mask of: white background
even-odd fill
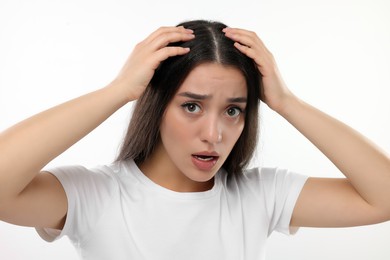
[[[357,129],[385,150],[390,152],[390,94],[390,3],[386,0],[295,0],[188,1],[72,0],[63,1],[57,0],[15,1],[0,0],[0,131],[29,116],[64,101],[104,86],[112,80],[135,45],[151,32],[162,25],[174,25],[184,20],[202,18],[222,21],[233,27],[241,27],[256,31],[276,57],[280,68],[289,87],[300,97]],[[371,226],[342,229],[301,229],[296,236],[290,237],[274,233],[269,240],[268,259],[318,259],[390,259],[390,222]],[[339,171],[290,125],[262,104],[261,111],[261,141],[254,165],[277,166],[313,176],[341,177]],[[114,158],[129,118],[130,104],[119,111],[93,132],[51,163],[51,165],[78,164],[89,166],[111,162]],[[0,221],[0,259],[11,260],[32,259],[77,259],[74,249],[66,238],[50,244],[42,241],[32,228],[18,227]]]

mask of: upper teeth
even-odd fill
[[[197,159],[204,161],[209,161],[213,159],[215,157],[209,156],[211,157],[201,156],[196,156]]]

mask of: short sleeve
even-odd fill
[[[83,237],[90,229],[94,227],[107,206],[109,202],[115,187],[115,180],[107,167],[95,168],[91,170],[81,166],[68,166],[56,168],[46,170],[53,174],[61,183],[66,193],[68,205],[66,220],[63,230],[56,230],[48,228],[37,229],[38,234],[46,241],[51,242],[64,236],[68,236],[73,241],[81,241]]]
[[[300,193],[308,177],[300,174],[295,173],[285,169],[275,168],[254,168],[245,171],[241,179],[245,183],[243,191],[246,194],[256,197],[256,203],[251,206],[264,213],[259,221],[268,223],[265,228],[268,227],[268,237],[274,230],[285,234],[294,234],[297,230],[297,228],[290,228],[290,224],[294,208]]]
[[[300,193],[308,177],[308,176],[301,175],[284,169],[274,168],[263,168],[261,171],[261,183],[263,192],[266,199],[266,206],[269,219],[269,234],[276,231],[286,234],[293,234],[299,229],[290,227],[290,224],[294,208]]]

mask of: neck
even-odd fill
[[[143,162],[138,165],[143,174],[153,181],[155,183],[163,187],[173,191],[180,192],[200,192],[210,190],[214,185],[214,178],[213,178],[206,182],[199,182],[192,180],[179,170],[172,161],[169,157],[164,148],[160,143],[156,148],[154,152]]]

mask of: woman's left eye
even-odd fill
[[[242,109],[241,109],[238,107],[231,107],[227,109],[226,114],[230,117],[237,117],[242,113]]]

